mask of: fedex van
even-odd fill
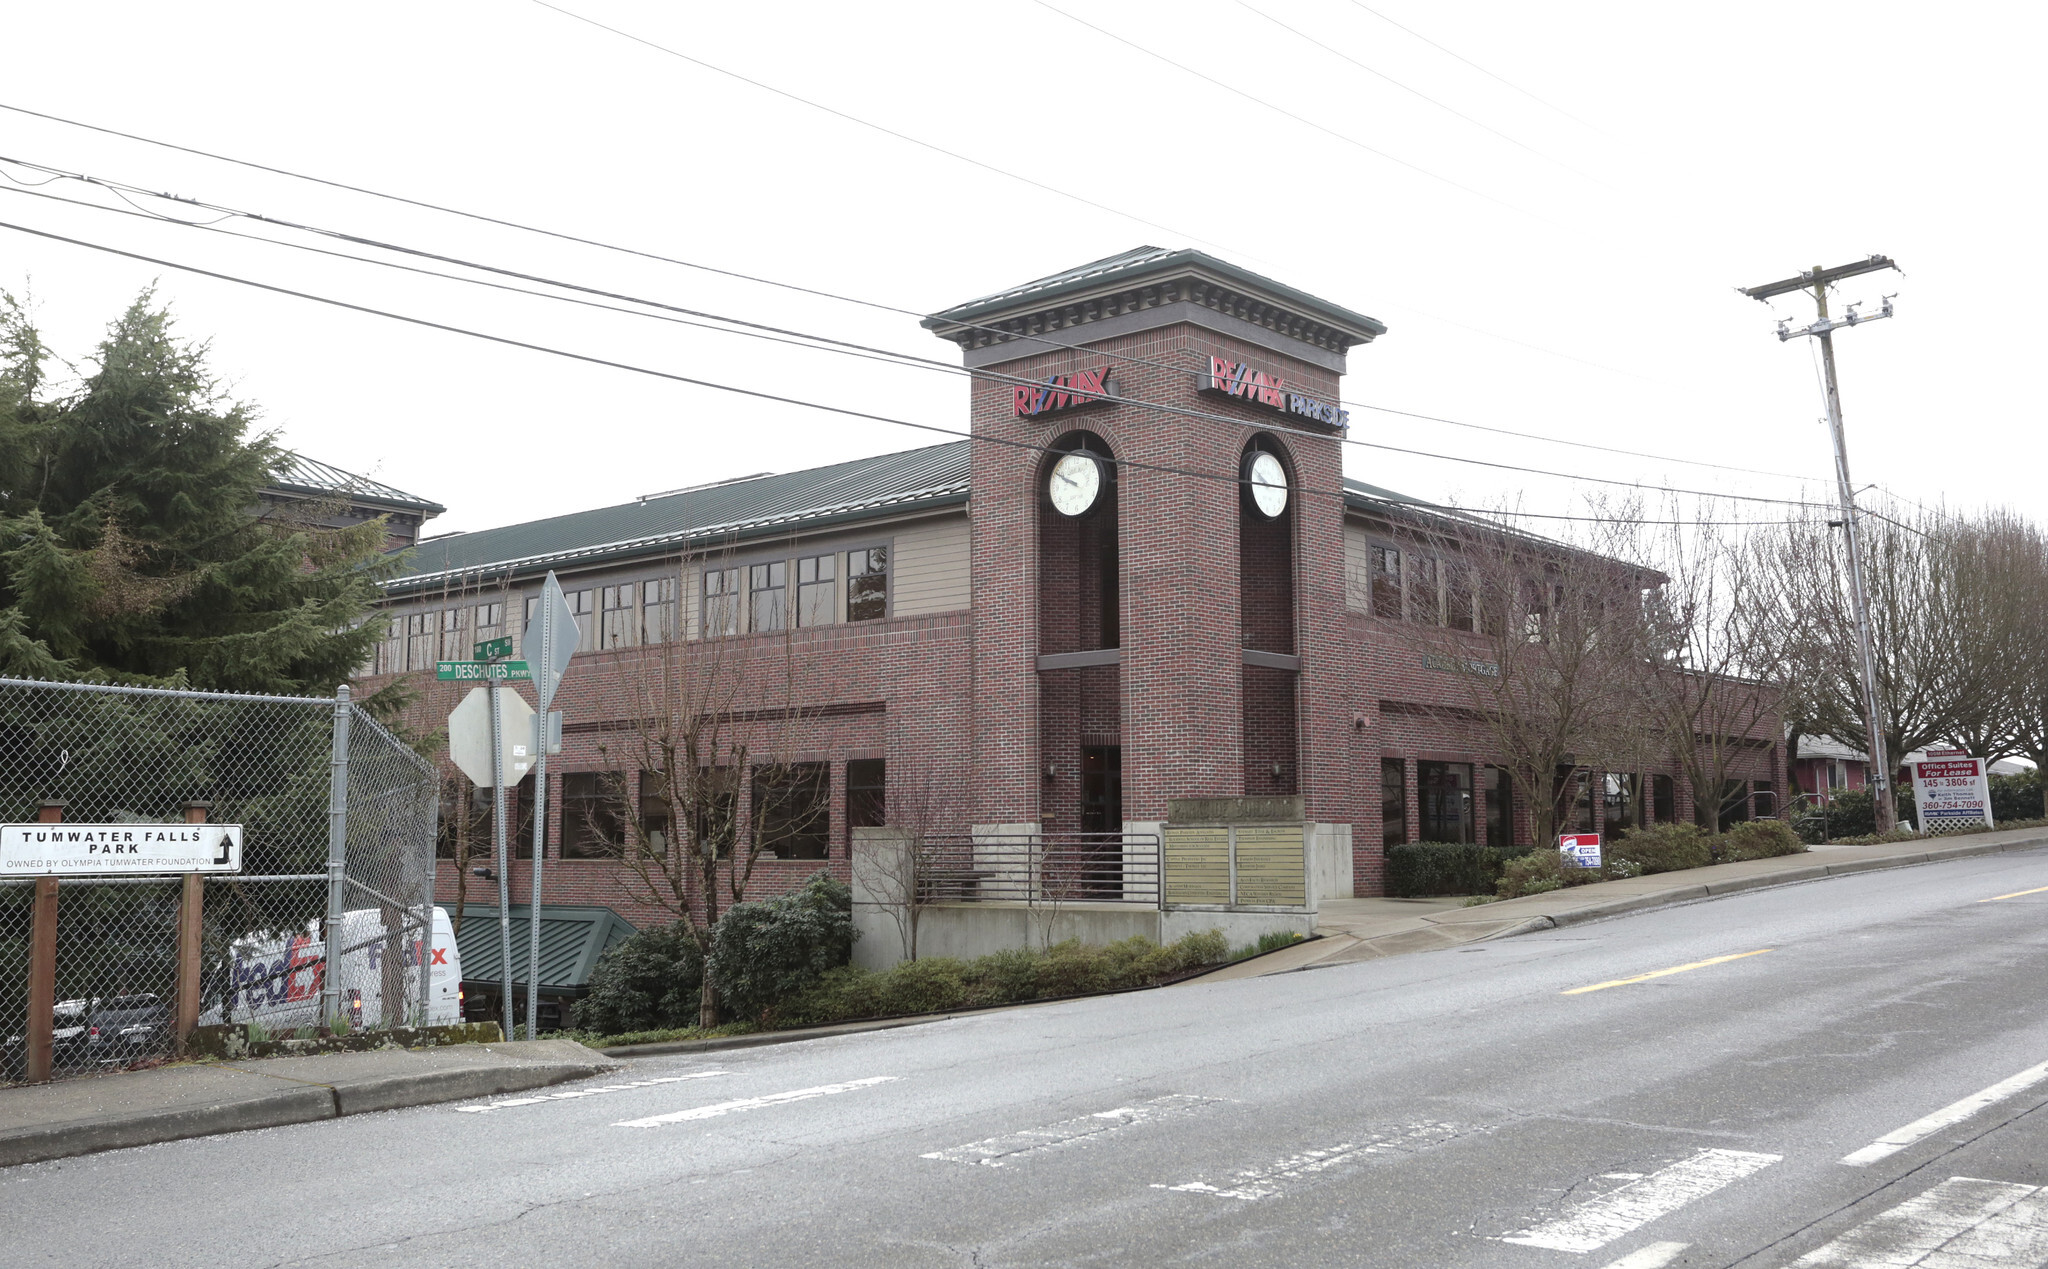
[[[447,912],[438,906],[432,910],[432,938],[423,945],[416,930],[401,936],[398,953],[403,960],[396,977],[402,996],[387,1024],[383,998],[387,957],[393,945],[377,908],[343,913],[336,964],[328,966],[318,918],[309,922],[304,934],[246,936],[231,945],[229,960],[220,967],[224,1002],[203,1014],[201,1024],[253,1023],[275,1032],[320,1025],[320,1003],[329,972],[335,974],[343,1018],[350,1029],[415,1025],[419,998],[417,971],[423,959],[429,972],[426,1025],[449,1025],[461,1022],[461,972],[459,952]]]

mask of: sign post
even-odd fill
[[[520,696],[502,693],[503,677],[489,676],[482,687],[474,688],[448,717],[450,758],[474,783],[493,789],[493,840],[499,896],[504,1036],[512,1039],[509,891],[504,788],[508,780],[515,786],[531,767],[530,741],[526,738],[532,710]]]
[[[1994,825],[1985,761],[1953,751],[1930,750],[1928,759],[1910,763],[1922,835],[1929,835],[1982,826],[1988,828]]]
[[[1601,834],[1596,833],[1561,834],[1558,840],[1560,853],[1566,867],[1592,868],[1596,869],[1602,866]]]
[[[537,1038],[539,957],[543,866],[547,812],[547,759],[553,745],[555,715],[551,708],[555,692],[579,643],[581,631],[555,574],[550,570],[521,642],[530,660],[539,708],[534,720],[534,745],[537,763],[533,852],[530,887],[527,999],[527,1039]]]

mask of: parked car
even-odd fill
[[[93,1002],[85,1000],[69,1000],[58,1003],[53,1010],[53,1071],[60,1074],[82,1069],[87,1065],[88,1015]],[[0,1072],[6,1080],[17,1081],[25,1078],[27,1069],[26,1034],[15,1033],[0,1040]]]
[[[141,1059],[161,1056],[169,1051],[172,1042],[170,1010],[157,994],[145,993],[100,999],[89,1015],[86,1042],[86,1061],[98,1065],[125,1065]]]

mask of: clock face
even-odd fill
[[[1266,518],[1276,518],[1286,509],[1288,498],[1287,478],[1284,469],[1278,459],[1270,453],[1260,451],[1254,453],[1246,465],[1246,475],[1254,505]]]
[[[1100,461],[1086,453],[1070,453],[1060,458],[1053,468],[1049,480],[1049,494],[1055,509],[1066,516],[1078,516],[1089,510],[1099,497],[1102,481]]]

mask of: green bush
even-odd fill
[[[2042,787],[2038,770],[2011,775],[1990,775],[1989,780],[1993,818],[2002,826],[2007,822],[2041,818],[2044,814]]]
[[[695,937],[688,927],[680,923],[633,934],[604,954],[592,972],[588,993],[575,1004],[574,1021],[580,1030],[613,1034],[693,1026],[699,1017],[704,963]]]
[[[812,988],[828,970],[847,964],[856,934],[851,921],[851,889],[821,870],[794,893],[735,905],[720,918],[714,930],[708,968],[723,1005],[735,1019],[754,1019],[777,1003]]]
[[[1416,897],[1481,893],[1494,889],[1507,862],[1527,853],[1530,848],[1491,847],[1467,843],[1422,842],[1387,846],[1386,886],[1389,896]]]
[[[1807,851],[1807,846],[1787,823],[1776,819],[1762,819],[1736,824],[1716,842],[1716,853],[1720,862],[1733,862],[1782,856]]]
[[[1875,813],[1872,793],[1866,788],[1835,793],[1823,814],[1802,817],[1802,830],[1808,842],[1817,843],[1823,840],[1822,827],[1824,822],[1825,840],[1836,841],[1846,838],[1874,835],[1875,831]],[[1917,821],[1917,803],[1909,785],[1897,789],[1898,814],[1901,821]]]
[[[1664,823],[1647,826],[1625,828],[1619,841],[1607,846],[1606,858],[1636,864],[1642,874],[1669,872],[1706,866],[1714,861],[1709,839],[1694,824]]]
[[[1190,935],[1164,947],[1140,936],[1099,947],[1069,941],[1046,950],[1014,949],[969,960],[927,958],[878,972],[847,966],[829,969],[808,989],[775,1005],[764,1017],[775,1027],[807,1026],[863,1018],[939,1012],[1143,986],[1228,958],[1228,945],[1219,930]]]

